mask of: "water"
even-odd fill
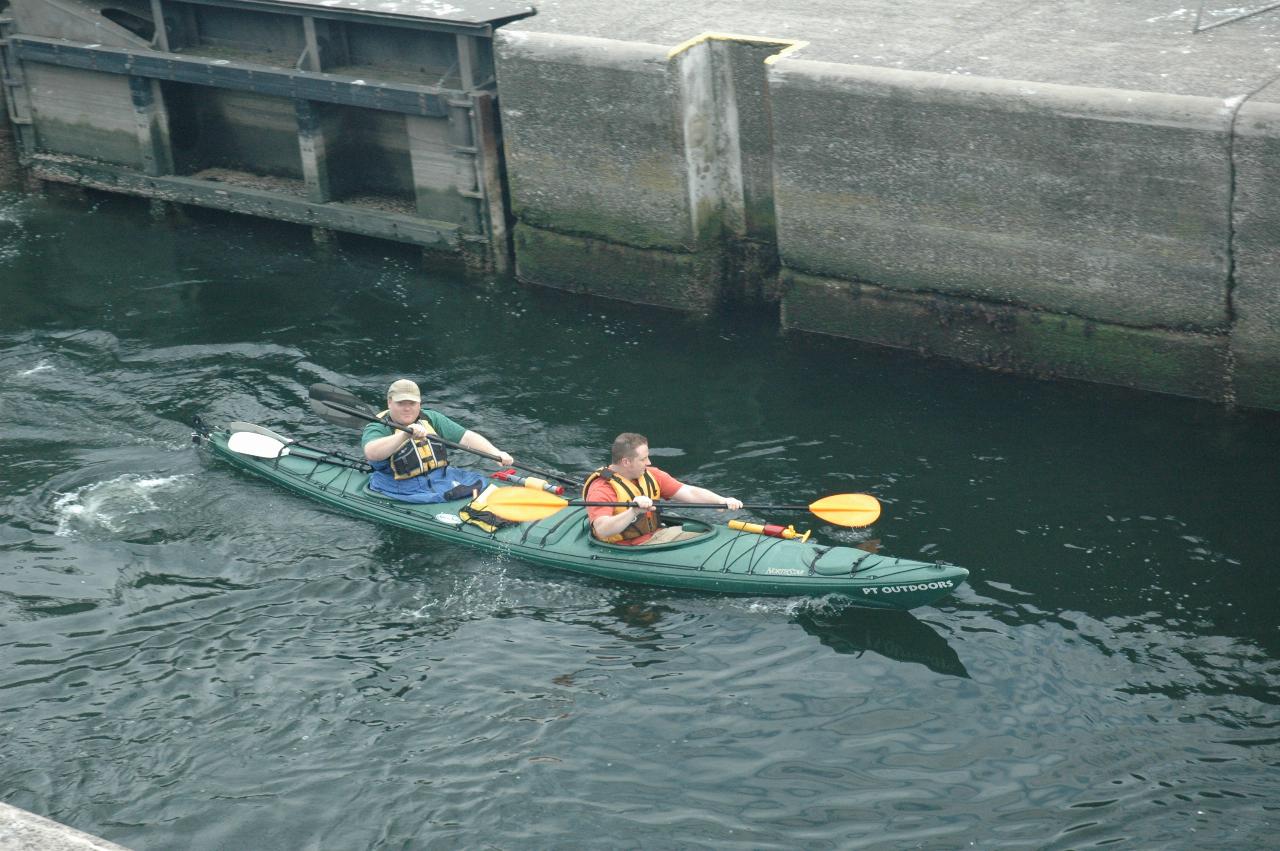
[[[1231,413],[1185,400],[988,375],[833,340],[777,335],[770,317],[694,318],[500,283],[467,284],[385,244],[322,252],[295,230],[211,216],[155,223],[136,202],[100,198],[71,202],[0,195],[0,799],[135,848],[892,848],[1269,847],[1277,824],[1280,656],[1274,554],[1280,550],[1280,433],[1274,415]],[[746,599],[628,587],[494,558],[343,517],[228,469],[190,446],[190,418],[255,421],[313,444],[352,448],[356,437],[309,414],[305,388],[322,380],[376,399],[388,380],[404,373],[419,380],[434,403],[534,466],[581,473],[598,463],[616,431],[648,433],[660,464],[688,479],[755,502],[792,502],[861,489],[878,495],[886,513],[871,531],[838,530],[804,516],[773,517],[828,539],[969,566],[973,581],[939,607],[903,614],[856,610],[838,602]]]

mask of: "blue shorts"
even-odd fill
[[[369,489],[400,501],[423,504],[429,504],[468,498],[476,491],[483,490],[486,484],[484,476],[468,470],[457,468],[450,465],[413,478],[398,480],[388,471],[376,470],[370,474]]]

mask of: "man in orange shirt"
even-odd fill
[[[673,541],[689,535],[678,526],[662,527],[654,500],[658,499],[688,503],[721,503],[729,510],[741,509],[741,501],[731,497],[723,497],[710,490],[685,484],[650,464],[648,439],[636,433],[622,433],[614,441],[611,448],[612,463],[587,476],[583,491],[585,501],[616,502],[634,502],[632,507],[589,506],[587,510],[594,536],[606,542],[628,545],[654,544]]]

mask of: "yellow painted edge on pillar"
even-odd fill
[[[808,45],[807,41],[781,39],[725,33],[705,32],[673,47],[667,54],[668,59],[672,59],[684,52],[704,42],[715,40],[724,41],[744,42],[754,44],[772,44],[784,47],[780,52],[772,55],[765,59],[765,64],[770,64],[792,52],[800,49]]]

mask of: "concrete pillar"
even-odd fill
[[[1280,411],[1280,238],[1280,192],[1280,83],[1274,83],[1243,104],[1234,123],[1233,172],[1235,183],[1232,216],[1233,285],[1231,291],[1232,328],[1230,337],[1234,400],[1241,405]]]
[[[772,57],[796,48],[795,42],[708,33],[675,48],[670,53],[679,81],[679,102],[693,239],[706,250],[722,252],[721,297],[732,300],[774,301],[778,300],[776,231],[773,207],[771,122],[766,81],[766,64]]]
[[[169,135],[168,117],[158,81],[146,78],[129,76],[129,85],[135,120],[140,157],[144,173],[150,176],[172,174],[174,170],[173,156]]]
[[[700,243],[718,243],[722,231],[739,234],[745,230],[740,152],[738,142],[737,107],[732,78],[718,41],[703,38],[687,48],[671,51],[680,82],[679,93],[680,120],[685,142],[683,149],[694,238]]]
[[[298,130],[298,138],[303,172],[308,192],[309,200],[319,203],[326,203],[332,200],[332,195],[326,141],[320,108],[310,101],[296,100],[295,105]]]

